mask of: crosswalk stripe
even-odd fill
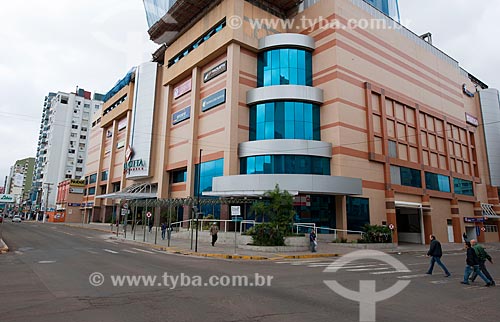
[[[375,267],[378,265],[363,265],[351,266],[347,265],[343,266],[333,265],[330,266],[326,265],[331,269],[339,269],[343,268],[344,269],[353,269],[362,268]]]
[[[369,274],[376,275],[393,274],[400,273],[409,273],[412,271],[410,270],[401,270],[399,271],[392,271],[376,272],[371,273]]]
[[[132,249],[146,253],[153,254],[155,254],[153,252],[141,249],[136,248],[132,248]]]
[[[137,254],[137,252],[126,249],[122,251],[130,253],[134,254]]]
[[[426,274],[416,274],[414,275],[408,275],[402,276],[398,276],[399,279],[409,279],[419,277],[429,276]]]
[[[347,269],[347,271],[351,272],[355,272],[372,271],[377,271],[391,269],[388,267],[384,267],[382,268],[368,268],[352,269]]]
[[[114,254],[118,254],[118,252],[111,250],[107,249],[103,249],[104,251]]]

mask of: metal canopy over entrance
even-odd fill
[[[126,188],[122,191],[112,193],[103,195],[96,196],[95,199],[122,199],[127,200],[148,199],[157,199],[157,193],[153,191],[153,186],[148,183],[139,183]]]

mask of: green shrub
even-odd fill
[[[252,236],[253,244],[257,246],[285,246],[285,237],[282,230],[277,226],[273,224],[269,223],[264,223],[255,226],[248,230],[247,234]]]
[[[363,227],[364,233],[362,237],[358,242],[363,243],[391,243],[392,241],[391,234],[391,230],[387,226],[371,225],[367,224]]]

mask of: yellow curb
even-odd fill
[[[272,258],[272,260],[285,259],[306,259],[317,258],[334,257],[338,257],[341,255],[339,254],[330,254],[326,253],[324,254],[314,254],[294,255],[279,255],[279,257]]]

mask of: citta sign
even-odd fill
[[[147,170],[146,162],[142,159],[136,159],[138,160],[133,160],[129,161],[124,164],[124,172],[128,173],[126,174],[131,174],[135,172],[138,172]]]
[[[6,194],[0,194],[0,203],[15,203],[15,200],[14,195]]]
[[[204,73],[203,81],[205,83],[218,76],[222,74],[227,71],[227,61],[225,61],[220,64],[216,66],[208,71]]]
[[[479,122],[477,118],[470,114],[466,113],[465,114],[466,118],[466,122],[469,124],[474,126],[477,127],[479,126]]]
[[[201,103],[202,107],[202,112],[204,112],[224,103],[225,103],[226,99],[226,89],[223,89],[203,99]]]

